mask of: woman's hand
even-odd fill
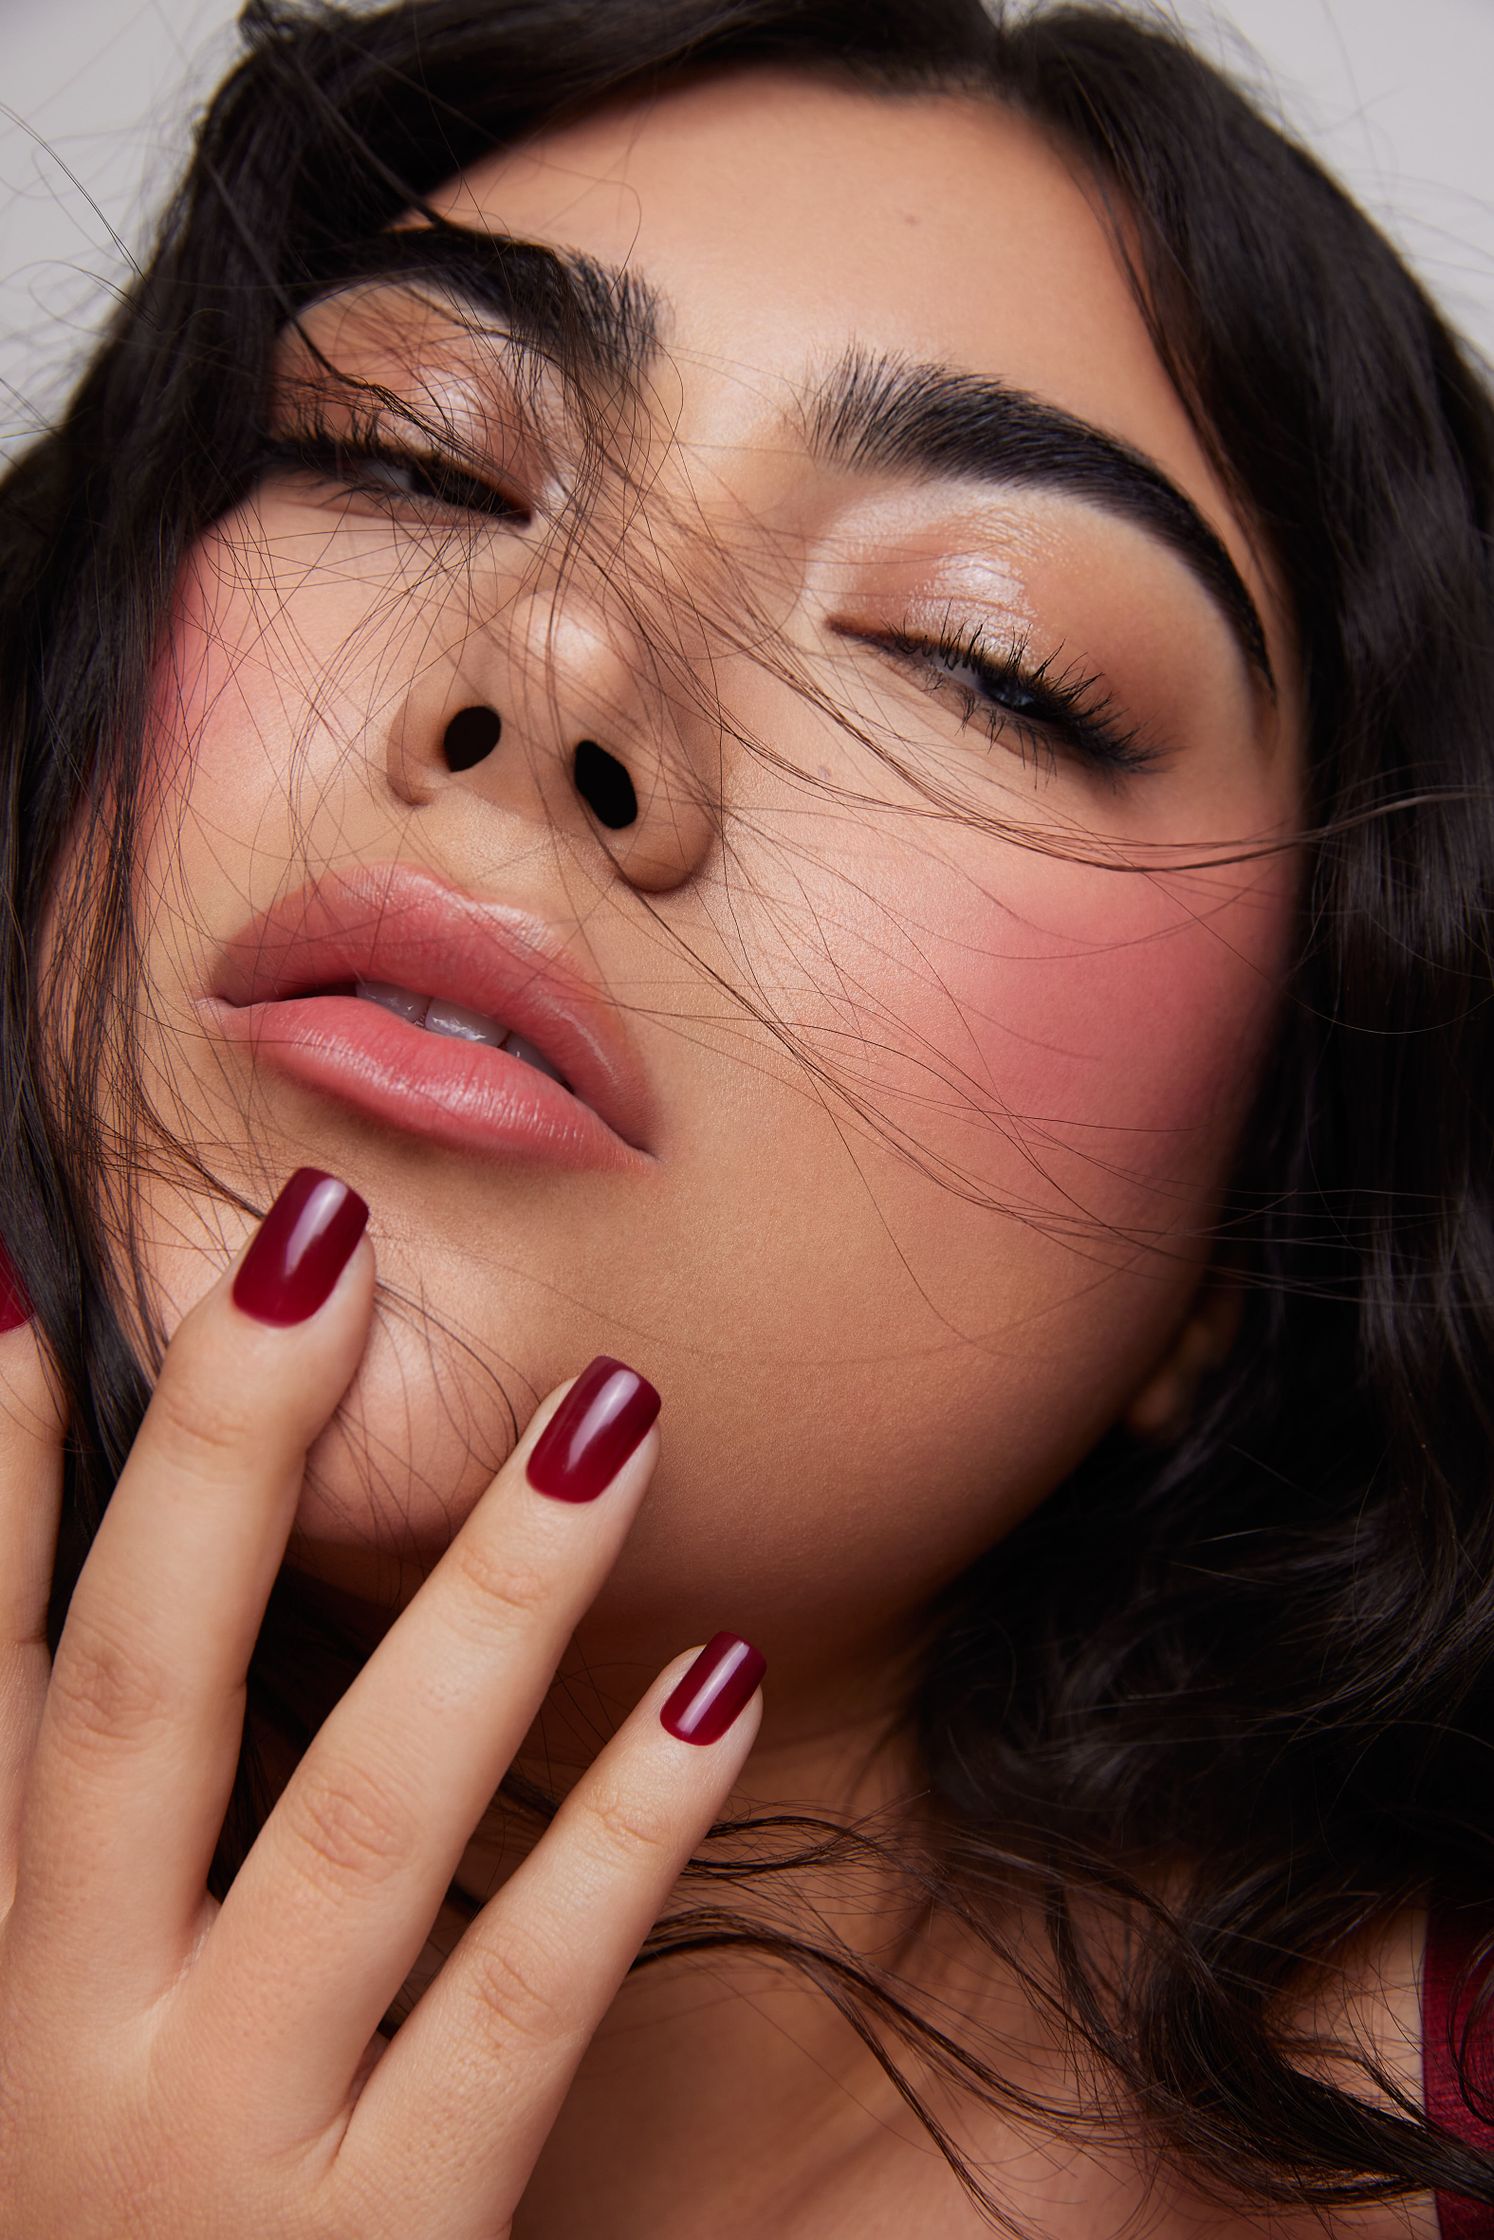
[[[0,2231],[7,2240],[265,2240],[492,2240],[505,2233],[582,2054],[690,1854],[723,1804],[757,1731],[761,1658],[724,1636],[714,1675],[678,1691],[690,1651],[658,1677],[524,1862],[473,1923],[391,2043],[376,2028],[425,1944],[462,1851],[540,1705],[567,1640],[618,1555],[658,1454],[652,1387],[606,1362],[548,1396],[475,1510],[316,1735],[220,1907],[204,1889],[241,1745],[246,1669],[297,1506],[307,1450],[348,1386],[368,1338],[375,1269],[358,1198],[302,1169],[227,1275],[184,1317],[78,1583],[50,1672],[43,1635],[61,1472],[55,1413],[30,1332],[0,1338],[0,1528],[0,1906]],[[261,1321],[234,1298],[264,1313],[311,1305],[303,1320]]]

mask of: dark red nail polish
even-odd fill
[[[235,1305],[262,1322],[286,1326],[305,1320],[326,1302],[366,1226],[369,1209],[362,1197],[337,1178],[307,1166],[294,1172],[266,1215],[231,1288]]]
[[[726,1732],[754,1692],[766,1668],[766,1659],[753,1645],[731,1632],[718,1632],[702,1650],[663,1705],[659,1716],[666,1730],[681,1740],[702,1744],[714,1742]]]
[[[0,1333],[16,1328],[30,1319],[34,1310],[4,1245],[0,1241]]]
[[[530,1484],[540,1491],[571,1502],[587,1502],[600,1494],[638,1446],[660,1411],[660,1395],[649,1382],[615,1358],[600,1355],[581,1373],[533,1448],[525,1471]]]

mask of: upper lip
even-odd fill
[[[282,1000],[355,978],[379,979],[482,1012],[531,1041],[558,1068],[576,1095],[635,1149],[647,1150],[651,1116],[647,1081],[615,1008],[562,955],[562,937],[542,920],[515,906],[474,899],[418,866],[370,864],[312,881],[250,920],[223,944],[210,993],[235,1006]]]

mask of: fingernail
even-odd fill
[[[712,1743],[723,1735],[752,1696],[766,1668],[766,1659],[754,1646],[732,1632],[718,1632],[703,1649],[672,1692],[659,1713],[666,1730],[681,1740],[702,1744]]]
[[[580,1375],[533,1448],[526,1467],[527,1481],[541,1492],[572,1502],[585,1502],[599,1496],[636,1449],[660,1411],[660,1394],[648,1381],[613,1357],[597,1356]]]
[[[16,1328],[30,1319],[34,1310],[2,1241],[0,1241],[0,1334]]]
[[[335,1177],[305,1166],[292,1175],[267,1213],[231,1288],[235,1304],[256,1319],[279,1326],[299,1323],[314,1313],[329,1296],[363,1233],[370,1209],[360,1195]]]

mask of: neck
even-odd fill
[[[521,2204],[513,2240],[567,2240],[591,2230],[615,2240],[697,2240],[702,2228],[820,2240],[830,2232],[972,2240],[990,2230],[933,2144],[930,2133],[849,2019],[847,1988],[863,1968],[874,1981],[858,2008],[945,2136],[1004,2196],[1009,2187],[1068,2240],[1124,2223],[1116,2203],[1154,2207],[1155,2170],[1147,2177],[1125,2143],[1083,2147],[1073,2126],[1073,2045],[1051,2003],[1054,1981],[1040,1904],[1018,1884],[975,1901],[992,1947],[897,1865],[933,1849],[934,1809],[898,1708],[910,1681],[907,1660],[883,1650],[879,1658],[837,1660],[835,1685],[816,1688],[777,1666],[760,1737],[716,1835],[700,1853],[717,1871],[684,1875],[663,1915],[662,1957],[630,1973],[589,2046]],[[1419,2096],[1418,1914],[1396,1922],[1389,1952],[1379,1932],[1333,1968],[1326,2019],[1314,1994],[1295,2021],[1301,2031],[1338,2036],[1346,1997],[1367,2039],[1412,2100]],[[632,1703],[606,1701],[590,1677],[617,1665],[583,1648],[562,1671],[514,1767],[551,1797],[563,1796]],[[477,1827],[452,1879],[468,1909],[448,1904],[385,2022],[397,2027],[457,1943],[472,1912],[494,1894],[533,1845],[539,1824],[496,1804]],[[1050,2109],[1066,2142],[1055,2192],[1052,2123],[984,2109],[898,2023],[889,1996],[983,2060],[1009,2106],[1027,2096]],[[1115,1922],[1071,1892],[1085,1946],[1095,1937],[1119,1961]],[[296,1752],[256,1721],[274,1793],[294,1771]],[[1173,1898],[1187,1861],[1167,1857],[1146,1872],[1158,1899]],[[324,1700],[304,1705],[314,1730],[348,1681],[338,1667]],[[694,1912],[711,1916],[685,1926],[699,1949],[672,1950],[667,1926]],[[1199,2206],[1183,2184],[1177,2229],[1197,2230]],[[1415,2233],[1436,2231],[1429,2196],[1419,2197]],[[390,1619],[370,1624],[364,1606],[364,1645],[371,1650]],[[1333,2081],[1359,2092],[1359,2078],[1334,2072]]]
[[[715,1872],[683,1876],[653,1941],[669,1955],[633,1970],[590,2044],[526,2192],[513,2240],[573,2240],[577,2232],[605,2232],[610,2240],[695,2240],[703,2228],[803,2236],[839,2229],[847,2206],[908,2196],[886,2230],[949,2236],[982,2229],[919,2119],[845,2012],[861,1971],[962,2043],[997,2026],[1006,2076],[1039,2066],[1038,2032],[1027,2002],[1003,1988],[992,1956],[934,1913],[917,1867],[928,1857],[929,1799],[908,1738],[880,1703],[784,1704],[781,1692],[727,1813],[750,1826],[715,1837],[698,1854]],[[915,2079],[934,2116],[981,2157],[990,2141],[969,2140],[970,2112],[881,2010],[876,2029],[892,2060]],[[529,1845],[500,1821],[478,1829],[456,1880],[479,1903],[497,1889]],[[527,1748],[519,1770],[547,1762]],[[875,1992],[861,2011],[878,2016]],[[579,1722],[571,1699],[566,1731]],[[531,1742],[551,1730],[547,1714]]]
[[[587,2229],[625,2240],[696,2240],[700,2203],[734,2204],[735,2230],[780,2229],[784,2240],[820,2230],[808,2206],[830,2184],[836,2199],[912,2186],[909,2219],[897,2230],[964,2234],[969,2207],[923,2126],[849,2019],[855,1980],[862,1971],[963,2045],[987,2023],[1000,2028],[1002,2075],[1040,2057],[1030,2000],[1012,1990],[989,1951],[934,1911],[917,1869],[929,1854],[930,1801],[903,1718],[914,1650],[909,1639],[836,1655],[833,1679],[774,1663],[759,1740],[714,1835],[698,1854],[713,1872],[686,1871],[650,1944],[667,1955],[633,1970],[595,2034],[526,2193],[514,2240],[567,2240]],[[581,1776],[640,1691],[608,1695],[595,1676],[640,1668],[579,1635],[511,1769],[558,1802]],[[473,1913],[499,1890],[542,1833],[542,1821],[498,1798],[475,1830],[453,1877],[454,1892],[384,2023],[397,2028],[454,1948]],[[960,2100],[888,2021],[884,2006],[876,2033],[946,2127],[960,2138]],[[389,1624],[328,1591],[329,1605],[370,1651]]]
[[[668,1928],[655,1938],[671,1955],[635,1969],[622,1986],[585,2056],[526,2192],[513,2240],[573,2240],[577,2232],[605,2232],[610,2240],[694,2240],[703,2229],[804,2234],[839,2229],[847,2201],[862,2200],[869,2142],[879,2169],[894,2155],[927,2198],[931,2183],[956,2206],[957,2188],[930,2151],[930,2138],[839,2006],[856,1972],[869,1967],[919,2010],[952,1955],[935,1951],[924,1888],[883,1856],[920,1848],[926,1805],[905,1744],[867,1719],[755,1749],[730,1816],[776,1824],[710,1840],[698,1855],[717,1867],[710,1879],[687,1872],[662,1916],[689,1950],[672,1949]],[[472,1892],[480,1898],[505,1868],[479,1840],[462,1863],[480,1870]],[[893,2223],[887,2230],[963,2232],[963,2223]],[[886,2032],[895,2059],[906,2054]]]

